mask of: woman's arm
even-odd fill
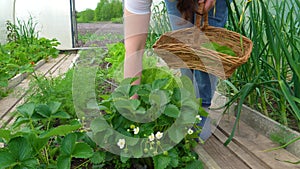
[[[206,0],[205,3],[204,8],[204,12],[208,12],[215,4],[216,0]],[[199,0],[199,2],[203,1],[205,0]]]
[[[124,71],[124,78],[133,77],[140,77],[142,69],[142,59],[144,51],[145,44],[148,32],[149,23],[150,19],[150,13],[146,10],[150,10],[150,6],[151,0],[141,0],[136,2],[138,4],[133,4],[131,0],[130,6],[139,5],[141,6],[141,10],[145,10],[144,14],[136,14],[128,11],[125,6],[124,11],[124,38],[126,53],[125,52]],[[216,0],[206,0],[205,5],[205,11],[207,11],[214,6]],[[139,79],[132,84],[140,84],[140,79]],[[199,0],[200,2],[205,0]],[[125,3],[128,5],[129,3]]]
[[[126,9],[124,9],[124,32],[125,42],[124,40],[126,52],[125,54],[124,69],[124,78],[133,77],[139,77],[141,76],[142,66],[142,59],[144,51],[145,44],[148,32],[149,23],[150,19],[150,13],[148,14],[134,14],[130,12]],[[136,81],[132,84],[138,84],[140,83],[140,79]]]

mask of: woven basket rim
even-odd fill
[[[222,60],[222,64],[225,65],[224,69],[225,75],[220,75],[223,73],[217,72],[216,74],[223,79],[229,78],[236,68],[243,64],[247,62],[251,54],[253,46],[253,42],[247,37],[239,33],[226,29],[226,28],[210,26],[209,25],[204,28],[199,28],[195,26],[172,31],[165,32],[153,45],[154,52],[162,54],[161,57],[168,63],[165,59],[171,56],[162,51],[167,51],[176,55],[184,61],[188,65],[193,66],[189,68],[201,70],[203,66],[202,63],[197,66],[198,62],[192,59],[191,60],[187,59],[189,55],[192,58],[199,58],[203,57],[211,60],[220,59]],[[233,49],[237,56],[233,56],[200,46],[198,47],[199,44],[208,42],[209,41],[213,42],[217,42],[215,37],[225,35],[219,40],[225,40],[219,43],[227,45]],[[196,42],[196,47],[193,43],[191,33],[194,31],[198,31],[201,33],[207,34],[208,38],[208,41],[202,41]],[[179,35],[185,32],[190,33],[186,36]],[[183,37],[183,41],[180,41],[180,37]],[[214,30],[217,33],[214,37]],[[171,65],[173,65],[172,61],[169,60]],[[240,40],[237,39],[242,39],[242,44]],[[230,67],[227,66],[230,65]]]
[[[226,55],[234,59],[245,60],[242,58],[246,57],[249,58],[252,51],[253,46],[253,42],[247,37],[241,34],[234,31],[229,30],[225,28],[220,27],[216,27],[208,25],[204,30],[204,32],[202,29],[201,32],[205,33],[205,29],[206,30],[215,29],[230,33],[236,36],[241,36],[243,40],[243,44],[246,43],[248,44],[248,48],[244,49],[244,54],[240,57],[233,56],[229,55],[216,51],[213,51],[220,55]],[[162,37],[183,32],[189,30],[200,29],[195,26],[187,28],[185,28],[177,30],[165,32],[154,44],[153,47],[154,49],[158,49],[162,47],[167,44],[159,44]],[[191,47],[188,44],[182,43],[183,45]],[[236,44],[240,45],[240,41],[236,43]],[[201,47],[199,48],[203,48],[205,47]],[[208,48],[204,48],[206,49]],[[209,50],[211,49],[208,49]],[[214,50],[211,50],[212,51]]]

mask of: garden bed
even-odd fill
[[[234,168],[238,167],[243,169],[252,168],[273,168],[277,166],[287,168],[297,168],[298,166],[283,162],[275,159],[295,161],[297,158],[284,149],[278,151],[268,152],[263,152],[263,150],[275,147],[279,145],[271,142],[271,140],[266,137],[261,133],[259,133],[253,129],[243,122],[240,123],[241,130],[237,130],[236,135],[233,140],[227,147],[223,146],[224,143],[227,139],[230,134],[232,127],[233,122],[234,124],[234,119],[224,115],[221,119],[220,115],[221,111],[215,111],[219,118],[216,118],[216,124],[219,124],[214,130],[213,136],[203,145],[201,144],[198,145],[195,150],[198,154],[201,160],[204,161],[206,168],[211,168],[215,169],[220,168],[225,169]],[[52,65],[43,65],[44,69],[44,74],[51,74],[62,73],[66,71],[79,56],[73,55],[72,56],[64,59],[57,59],[56,63],[52,63]],[[218,97],[214,101],[215,107],[220,106],[224,101],[222,97]],[[7,119],[12,114],[8,114],[1,120]],[[69,60],[63,64],[62,60]],[[64,68],[63,72],[60,68]],[[246,114],[243,110],[242,114]],[[257,144],[261,144],[258,147]],[[111,91],[110,89],[106,91]]]
[[[11,121],[13,117],[11,113],[14,111],[17,106],[22,104],[24,102],[23,98],[27,95],[27,91],[29,88],[30,79],[26,73],[24,74],[20,74],[14,77],[11,81],[11,87],[12,92],[6,97],[2,98],[0,101],[0,121],[1,119],[0,127],[4,127],[3,126]],[[46,76],[56,76],[62,73],[65,73],[74,62],[77,56],[76,54],[70,54],[60,54],[59,57],[50,59],[46,62],[43,60],[39,62],[38,67],[36,67],[36,73],[38,74],[42,74]]]
[[[9,80],[7,90],[11,89],[15,87],[19,84],[25,79],[28,77],[28,73],[19,73]],[[39,68],[47,62],[46,59],[43,59],[41,60],[35,64],[34,69],[35,70],[37,70]]]

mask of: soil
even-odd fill
[[[109,44],[119,42],[123,42],[123,24],[108,22],[99,22],[95,23],[78,23],[77,26],[78,36],[90,37],[86,40],[79,40],[83,38],[79,38],[77,45],[77,47],[94,47],[96,46],[101,47],[105,47],[106,44]]]

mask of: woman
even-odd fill
[[[124,78],[131,77],[140,77],[142,69],[142,57],[147,36],[150,18],[150,12],[152,0],[124,0],[124,24],[125,48],[126,50],[124,66]],[[198,2],[202,1],[204,0],[165,0],[166,5],[172,29],[175,30],[193,26],[194,20]],[[193,80],[197,97],[202,98],[202,107],[208,111],[208,108],[211,104],[211,100],[215,91],[217,82],[217,78],[214,76],[198,70],[181,69],[181,73],[188,76]],[[205,0],[204,12],[209,12],[209,25],[223,28],[227,20],[227,7],[226,0]],[[210,118],[204,118],[200,124],[203,128],[200,137],[204,140],[208,139],[211,135],[210,126]],[[140,84],[140,79],[134,82],[134,84]],[[190,22],[183,22],[188,21]]]

